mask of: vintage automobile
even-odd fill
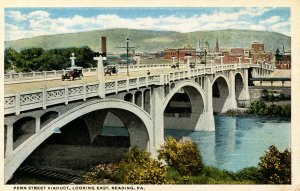
[[[105,77],[108,73],[111,77],[111,74],[117,74],[118,72],[118,71],[115,65],[107,65],[105,72]]]
[[[171,67],[172,69],[179,68],[179,63],[178,63],[171,65]]]
[[[190,63],[190,68],[193,69],[194,69],[196,64],[193,62]]]
[[[74,67],[71,67],[66,69],[62,75],[62,80],[64,81],[66,79],[74,80],[76,78],[82,79],[83,76],[82,71],[82,67],[77,67],[78,66]]]

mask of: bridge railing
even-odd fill
[[[19,92],[12,94],[5,95],[4,100],[4,113],[7,114],[15,113],[18,115],[22,111],[40,108],[46,109],[46,107],[57,104],[62,104],[60,103],[68,104],[68,102],[78,100],[86,100],[87,98],[101,96],[101,95],[113,93],[117,93],[121,91],[128,91],[132,89],[136,89],[142,87],[146,87],[150,85],[161,85],[170,83],[172,81],[191,78],[191,77],[208,74],[214,74],[215,72],[219,72],[229,70],[235,70],[241,68],[247,68],[252,67],[251,65],[229,64],[224,64],[222,65],[213,65],[191,69],[183,70],[176,70],[166,73],[154,75],[141,76],[137,77],[120,79],[105,81],[104,85],[104,89],[100,89],[101,86],[99,81],[92,83],[77,85],[59,87],[51,88],[47,88],[26,92]],[[265,68],[270,70],[273,68],[266,65]],[[53,72],[52,75],[56,75]]]
[[[52,78],[59,78],[64,72],[64,70],[54,70],[52,71],[33,72],[19,73],[12,73],[4,74],[4,81],[8,81],[25,80],[35,79]],[[84,75],[95,74],[97,73],[97,69],[95,68],[85,68],[84,67],[83,72]]]
[[[20,92],[13,94],[5,95],[4,102],[4,106],[5,114],[16,113],[17,115],[22,111],[40,108],[46,108],[47,106],[64,103],[64,104],[68,104],[68,102],[76,100],[86,100],[87,98],[94,97],[102,95],[102,91],[106,94],[112,93],[116,93],[120,91],[128,91],[140,87],[152,85],[161,83],[161,75],[151,75],[147,76],[142,76],[134,78],[120,79],[112,81],[105,81],[105,89],[101,90],[99,82],[91,83],[80,85],[76,85],[60,87],[52,88],[46,88],[33,91],[25,92]]]
[[[19,73],[12,73],[4,74],[4,80],[5,82],[14,81],[18,81],[36,79],[45,79],[49,78],[50,79],[55,78],[59,79],[64,72],[64,70],[54,70],[52,71],[33,72]],[[152,69],[169,68],[170,64],[165,63],[167,64],[157,64],[137,65],[130,65],[129,68],[130,71],[138,71],[142,69]],[[84,76],[97,75],[97,68],[84,68],[83,70],[83,74]],[[125,72],[127,71],[127,66],[125,65],[118,65],[117,67],[120,73]],[[106,70],[106,67],[104,67],[104,70]]]

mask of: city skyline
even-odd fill
[[[145,30],[153,30],[187,32],[206,30],[239,29],[277,32],[285,35],[290,36],[290,8],[284,7],[270,8],[272,7],[222,8],[209,7],[205,8],[173,8],[170,7],[166,8],[5,8],[5,40],[7,41],[43,35],[52,35],[64,33],[70,33],[117,28],[125,28]]]

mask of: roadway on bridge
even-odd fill
[[[42,79],[39,81],[26,82],[22,83],[9,84],[5,84],[4,87],[4,92],[5,94],[9,94],[18,92],[22,92],[31,91],[44,88],[50,88],[66,86],[84,84],[96,82],[98,80],[98,76],[96,75],[92,75],[94,76],[84,76],[82,80],[81,80],[77,78],[73,81],[69,80],[62,81],[61,79],[51,79],[53,80],[46,79]],[[150,75],[152,75],[166,73],[173,71],[181,71],[177,69],[166,68],[162,68],[160,69],[151,69],[150,71]],[[126,71],[125,73],[120,73],[117,75],[110,75],[112,76],[107,75],[105,76],[105,80],[107,81],[119,79],[126,79],[127,75]],[[131,71],[129,72],[130,76],[128,77],[132,78],[130,77],[146,76],[147,74],[147,70],[143,70],[139,71]],[[184,70],[187,68],[183,67],[180,69]]]

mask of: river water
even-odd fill
[[[216,130],[212,132],[208,132],[198,131],[198,132],[182,130],[165,130],[165,136],[171,136],[178,138],[185,136],[190,138],[197,143],[200,148],[204,164],[235,172],[246,167],[257,166],[261,156],[263,156],[271,145],[275,145],[278,149],[282,151],[287,148],[290,148],[290,128],[291,124],[290,121],[275,119],[269,119],[254,117],[235,117],[216,115],[215,118],[215,122]]]

